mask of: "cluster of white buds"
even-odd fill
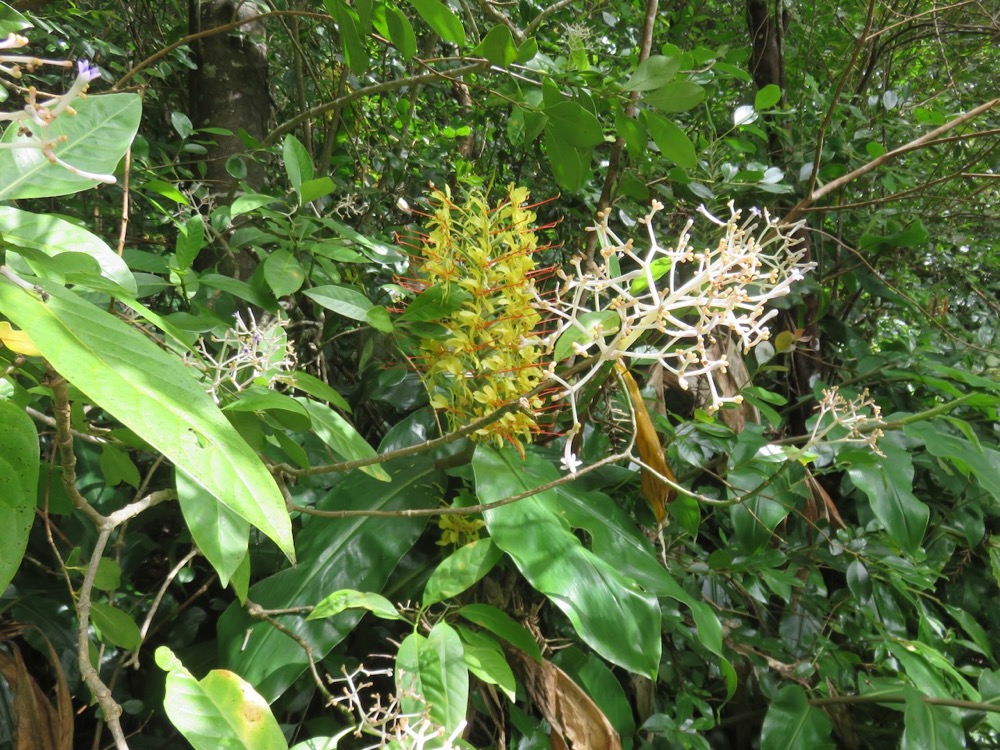
[[[846,399],[837,387],[822,390],[822,398],[817,407],[817,413],[812,430],[804,450],[822,443],[826,445],[841,444],[865,445],[878,456],[884,456],[877,446],[878,439],[883,436],[881,410],[880,406],[871,398],[867,389],[852,399]]]
[[[695,378],[705,377],[710,395],[709,412],[728,402],[741,402],[741,396],[722,396],[712,376],[725,372],[730,362],[715,344],[718,337],[734,335],[746,352],[770,335],[766,324],[778,311],[765,309],[768,302],[782,296],[813,266],[803,261],[805,249],[795,235],[801,224],[782,225],[765,211],[751,210],[747,219],[730,203],[730,219],[722,221],[700,206],[699,213],[725,231],[716,246],[695,250],[689,232],[694,222],[689,220],[675,246],[661,246],[652,221],[663,206],[654,200],[651,211],[639,221],[648,229],[649,250],[637,252],[631,239],[624,243],[608,226],[608,211],[599,216],[597,231],[601,258],[585,270],[583,258],[573,259],[574,275],[558,272],[563,281],[554,298],[537,297],[538,305],[552,315],[553,327],[545,340],[554,358],[548,375],[563,386],[554,399],[568,399],[573,413],[572,435],[579,427],[575,396],[605,362],[657,363],[676,376],[681,387],[687,389]],[[562,380],[554,370],[556,362],[571,354],[582,356],[598,355],[594,365],[571,380]],[[566,456],[562,465],[572,467],[575,457]]]
[[[218,404],[221,399],[221,392],[228,390],[239,392],[254,384],[271,388],[289,372],[295,370],[296,362],[284,326],[285,321],[277,317],[259,325],[252,312],[248,312],[250,323],[245,323],[240,314],[235,315],[235,325],[226,331],[221,338],[213,337],[213,341],[219,346],[213,354],[204,340],[199,341],[198,348],[201,358],[187,357],[186,361],[204,372],[209,380],[208,390]]]
[[[61,114],[76,114],[71,105],[77,99],[84,95],[89,84],[100,75],[100,70],[84,59],[76,63],[77,74],[69,90],[61,95],[42,93],[33,86],[24,87],[14,83],[14,88],[24,94],[25,103],[22,108],[11,112],[0,112],[0,122],[6,121],[19,123],[17,138],[0,144],[0,149],[29,149],[41,152],[48,161],[82,177],[106,183],[115,183],[115,176],[86,171],[69,164],[59,157],[55,150],[66,141],[65,135],[52,135],[49,129]],[[73,61],[44,59],[26,55],[8,54],[7,50],[20,49],[27,46],[29,41],[25,36],[10,34],[0,42],[0,74],[14,82],[21,79],[25,71],[30,73],[45,65],[73,68]]]
[[[371,678],[375,676],[392,676],[392,670],[369,670],[362,665],[351,672],[344,670],[343,677],[330,680],[341,687],[341,693],[333,697],[333,703],[353,713],[357,724],[352,733],[358,737],[366,735],[377,741],[364,750],[372,750],[376,748],[393,747],[403,750],[455,750],[468,746],[460,741],[466,726],[464,719],[450,735],[443,727],[432,722],[426,714],[407,714],[402,711],[400,697],[394,696],[386,703],[378,693],[361,694],[372,687]]]

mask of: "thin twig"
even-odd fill
[[[169,586],[184,567],[195,557],[200,554],[197,548],[193,547],[168,573],[156,594],[148,612],[140,629],[140,640],[126,665],[139,669],[139,653],[147,635],[152,621]]]

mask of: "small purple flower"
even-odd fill
[[[88,83],[92,81],[100,76],[100,71],[98,67],[92,65],[86,60],[79,60],[77,63],[78,74],[77,75],[78,80],[83,79]]]

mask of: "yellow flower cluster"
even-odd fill
[[[533,255],[539,245],[533,226],[537,215],[525,205],[530,193],[525,188],[510,186],[502,203],[492,208],[483,192],[473,191],[456,203],[448,189],[434,191],[430,197],[433,212],[428,216],[427,234],[414,261],[415,280],[423,287],[439,286],[448,294],[457,294],[462,303],[437,321],[448,333],[419,339],[417,345],[432,407],[445,413],[453,430],[523,397],[544,379],[543,349],[535,331],[541,320],[534,301],[532,278],[537,271]],[[472,434],[474,438],[495,440],[499,445],[508,440],[520,449],[538,429],[534,417],[517,409]],[[542,407],[542,400],[536,396],[528,402],[532,410]]]

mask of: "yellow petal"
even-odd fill
[[[30,337],[26,332],[13,329],[9,322],[4,321],[0,323],[0,342],[9,349],[19,354],[27,356],[41,356],[41,352],[37,348]]]

